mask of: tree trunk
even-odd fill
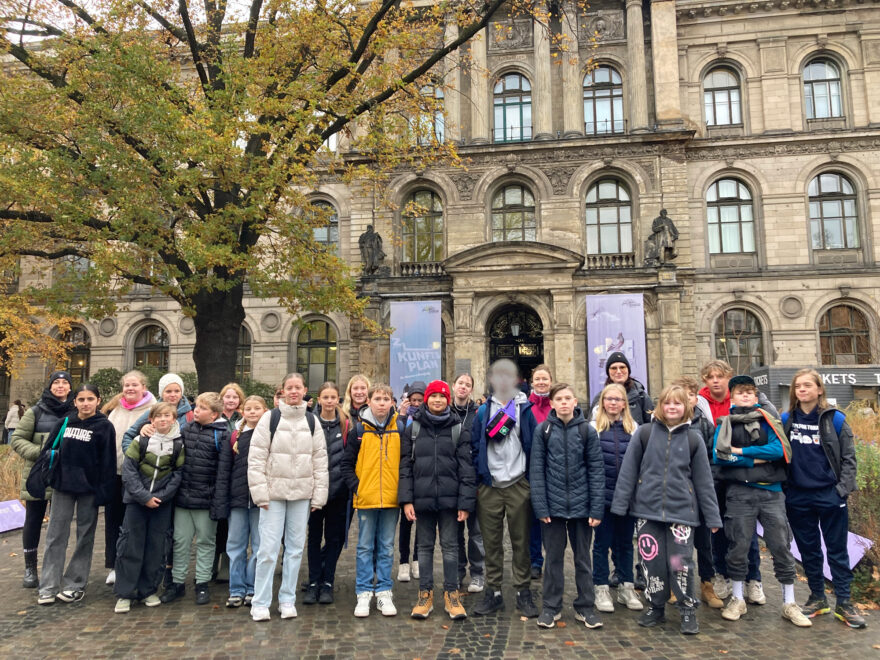
[[[199,388],[201,392],[210,391],[219,392],[224,385],[235,380],[237,353],[240,331],[245,315],[243,304],[243,285],[239,285],[228,291],[213,291],[201,293],[195,296],[194,303],[195,315],[193,319],[195,328],[196,338],[193,356],[199,380]]]

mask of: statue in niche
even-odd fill
[[[666,209],[661,209],[660,215],[652,221],[652,235],[645,241],[645,265],[657,267],[672,261],[679,255],[675,244],[679,237],[679,232],[673,222],[668,216]]]
[[[377,274],[380,269],[381,263],[385,258],[385,254],[383,250],[383,241],[379,233],[375,231],[373,225],[368,225],[365,232],[361,234],[358,240],[359,247],[363,264],[363,271],[364,275],[372,275]]]

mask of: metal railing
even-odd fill
[[[590,136],[625,135],[627,132],[627,120],[623,119],[616,119],[614,120],[603,120],[599,122],[585,122],[584,127],[585,135]]]
[[[508,127],[496,127],[493,132],[493,141],[497,143],[517,142],[528,141],[532,139],[532,126],[518,126],[512,125]]]

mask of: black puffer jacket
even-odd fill
[[[233,451],[229,491],[229,508],[252,508],[254,504],[250,496],[247,473],[248,469],[248,456],[253,429],[247,427],[237,438]]]
[[[462,426],[457,443],[453,443],[453,427],[461,422],[458,415],[450,411],[448,418],[438,424],[429,419],[423,403],[411,417],[420,427],[417,438],[413,438],[413,424],[407,426],[401,438],[400,474],[398,499],[400,504],[412,503],[416,511],[464,510],[470,512],[474,511],[476,500],[476,478],[471,457],[471,446],[470,429]]]
[[[530,461],[530,476],[531,498],[535,516],[540,519],[549,517],[569,519],[592,518],[599,520],[603,518],[605,505],[604,496],[605,479],[602,453],[597,433],[585,420],[580,409],[575,409],[574,418],[565,425],[553,410],[545,421],[537,426],[533,437]]]
[[[654,405],[643,384],[632,377],[627,386],[627,394],[628,402],[631,414],[635,422],[640,426],[651,422]],[[590,419],[595,419],[596,410],[598,405],[599,397],[598,393],[592,401],[590,411]]]
[[[219,418],[207,427],[195,422],[187,425],[181,432],[184,442],[185,459],[181,484],[177,494],[176,506],[191,509],[208,509],[212,520],[219,520],[228,517],[229,507],[229,489],[232,461],[232,452],[226,420]]]
[[[605,506],[610,507],[612,503],[616,485],[623,459],[632,436],[625,431],[622,420],[612,422],[611,426],[598,434],[604,463],[605,483]],[[590,425],[595,429],[595,421]]]
[[[347,419],[343,418],[338,414],[333,420],[324,420],[319,413],[317,417],[323,429],[328,459],[329,485],[328,501],[342,496],[347,497],[348,493],[348,488],[345,482],[342,471],[342,463],[345,451],[345,445],[350,424]]]

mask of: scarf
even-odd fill
[[[732,424],[737,423],[744,424],[746,431],[753,440],[759,438],[761,421],[765,421],[779,438],[783,448],[783,460],[789,464],[791,460],[791,446],[779,420],[769,415],[761,407],[756,407],[744,413],[732,413],[719,419],[719,429],[715,446],[715,452],[719,460],[728,461],[734,460],[732,454]]]
[[[150,403],[155,400],[153,396],[148,390],[141,400],[136,403],[132,404],[127,401],[124,396],[119,398],[119,405],[125,409],[130,411]]]
[[[48,386],[43,392],[41,396],[40,403],[43,407],[58,418],[66,417],[73,409],[73,401],[74,397],[72,391],[65,400],[60,400],[52,394]]]
[[[426,419],[432,423],[436,428],[448,421],[451,415],[451,408],[447,407],[443,413],[436,415],[430,412],[426,408],[423,412]]]

